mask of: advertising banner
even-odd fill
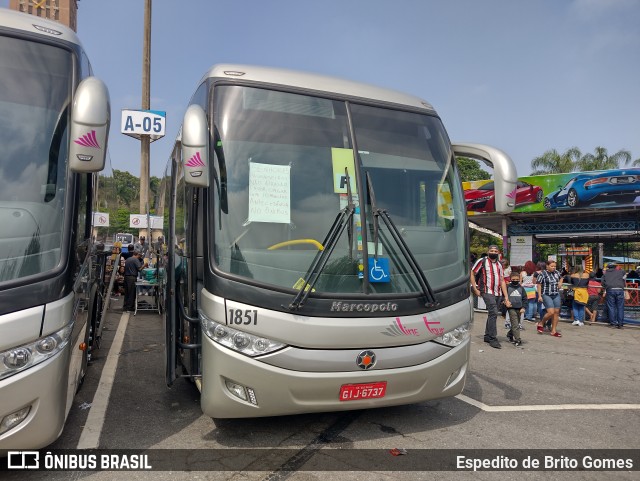
[[[640,168],[628,168],[597,171],[564,173],[522,177],[518,179],[516,194],[516,206],[513,212],[543,212],[553,210],[568,210],[587,207],[596,207],[603,209],[634,205],[640,205]],[[495,212],[494,200],[495,196],[492,179],[483,181],[463,182],[463,186],[468,215],[472,216],[477,214]]]

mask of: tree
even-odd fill
[[[631,161],[631,153],[628,151],[623,149],[612,155],[609,155],[607,149],[603,147],[595,147],[595,154],[587,153],[580,158],[577,163],[577,170],[581,171],[606,170],[619,168],[623,165],[628,165]]]
[[[531,163],[532,172],[531,175],[553,174],[560,173],[568,173],[573,171],[576,169],[578,161],[581,159],[582,155],[580,151],[577,147],[572,147],[562,154],[561,154],[555,149],[548,150],[541,156],[534,158]]]
[[[466,182],[480,180],[486,180],[490,179],[490,174],[487,172],[481,169],[479,162],[473,159],[465,157],[457,157],[457,163],[461,178],[462,182]]]
[[[115,185],[116,194],[118,201],[118,206],[121,207],[131,208],[133,205],[139,198],[140,183],[139,178],[134,176],[128,172],[114,169],[113,174]],[[137,207],[134,211],[138,211]]]

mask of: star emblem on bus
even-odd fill
[[[356,363],[361,369],[366,370],[370,369],[375,366],[376,360],[376,356],[374,352],[370,350],[366,350],[361,352],[356,359]]]

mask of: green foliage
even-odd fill
[[[457,163],[461,178],[462,182],[467,182],[479,180],[486,180],[490,179],[490,174],[487,172],[481,169],[479,162],[473,159],[468,158],[464,157],[457,157]]]
[[[532,172],[531,175],[536,175],[562,173],[566,173],[574,171],[576,167],[576,164],[582,155],[580,151],[577,147],[574,147],[561,154],[555,149],[548,150],[541,156],[534,158],[531,163]]]
[[[98,228],[98,237],[109,237],[118,232],[129,232],[137,234],[137,229],[129,228],[130,214],[141,214],[139,205],[140,201],[140,179],[128,172],[124,171],[114,170],[112,177],[101,175],[98,179],[98,186],[96,211],[109,213],[110,219],[110,228]],[[150,214],[155,215],[156,197],[160,189],[160,178],[151,176],[149,192]],[[168,208],[165,208],[164,216],[165,220],[164,226],[168,226]]]
[[[121,206],[131,207],[137,198],[139,203],[140,182],[139,178],[134,176],[128,172],[116,170],[114,168],[114,180],[116,188],[116,195]]]
[[[484,253],[486,253],[489,245],[496,244],[501,244],[501,241],[495,237],[485,233],[478,231],[474,229],[469,229],[470,239],[470,252],[478,258]]]
[[[597,170],[604,170],[617,169],[627,165],[640,166],[640,158],[631,163],[632,156],[630,152],[623,149],[609,156],[607,149],[603,147],[596,147],[593,154],[589,153],[583,155],[577,147],[569,148],[565,153],[560,153],[555,149],[548,150],[541,156],[534,158],[531,163],[532,173],[529,175],[539,175],[560,173],[583,172]]]
[[[606,170],[619,168],[621,164],[624,165],[628,164],[631,160],[631,153],[626,150],[622,150],[610,156],[605,148],[601,147],[596,147],[595,154],[586,154],[578,161],[577,166],[579,171]]]

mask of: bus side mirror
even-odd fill
[[[79,84],[74,97],[71,116],[69,159],[69,164],[71,171],[81,173],[98,172],[104,169],[110,121],[110,102],[108,90],[103,82],[95,77],[88,77]]]
[[[182,155],[182,161],[184,169],[184,179],[187,184],[197,187],[209,187],[209,131],[205,113],[201,106],[193,104],[189,106],[184,116],[181,135]]]
[[[487,145],[471,143],[456,143],[452,145],[455,156],[466,157],[482,161],[493,169],[494,189],[495,194],[494,201],[496,213],[506,214],[512,212],[515,207],[516,202],[517,182],[517,173],[515,165],[509,156],[504,152],[496,148]]]

